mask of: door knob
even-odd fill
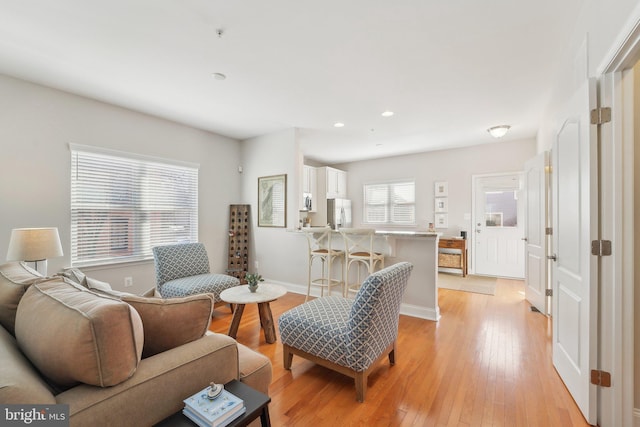
[[[549,255],[548,254],[547,259],[551,260],[555,262],[557,261],[557,257],[556,254],[552,254],[554,255]]]
[[[524,241],[527,242],[528,240],[528,238],[527,237],[524,237],[520,239]]]

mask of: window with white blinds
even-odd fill
[[[364,223],[371,224],[400,225],[415,225],[415,181],[403,181],[401,182],[393,182],[369,184],[364,184]]]
[[[152,258],[152,246],[186,242],[196,242],[198,238],[198,165],[187,164],[70,144],[71,152],[71,261],[73,266],[99,265],[141,260]]]

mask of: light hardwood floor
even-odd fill
[[[395,366],[390,367],[387,360],[370,376],[366,399],[362,405],[356,402],[353,380],[294,356],[291,372],[283,369],[281,343],[266,344],[260,328],[256,305],[246,307],[236,340],[270,357],[273,364],[273,379],[270,389],[270,413],[273,426],[461,426],[588,426],[553,367],[551,359],[551,322],[547,317],[532,311],[525,300],[523,282],[499,279],[495,296],[440,289],[438,294],[442,320],[434,322],[401,315]],[[305,296],[288,294],[271,304],[275,320],[287,309],[303,302]],[[219,307],[209,329],[225,334],[232,318],[227,308]]]

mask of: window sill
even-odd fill
[[[127,267],[131,267],[141,265],[146,265],[153,264],[154,261],[153,258],[145,258],[145,259],[126,261],[122,261],[99,264],[83,263],[72,265],[73,267],[78,268],[85,272],[94,271],[109,270]]]

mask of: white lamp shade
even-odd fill
[[[62,256],[63,252],[57,227],[51,228],[31,228],[13,229],[11,235],[7,256],[7,260],[12,261],[40,261],[55,257]]]

